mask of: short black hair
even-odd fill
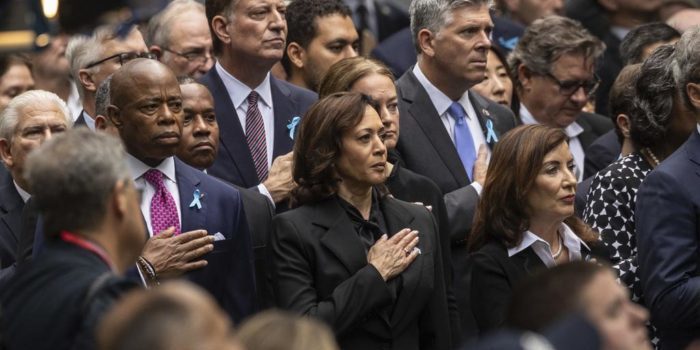
[[[641,25],[633,29],[625,36],[620,45],[620,54],[624,65],[642,63],[643,59],[642,55],[644,48],[652,44],[662,42],[666,42],[676,38],[680,38],[681,34],[674,28],[662,22],[655,22]]]
[[[301,47],[306,48],[309,44],[317,35],[317,31],[316,18],[339,14],[346,17],[351,17],[352,13],[349,7],[340,0],[293,0],[287,8],[286,17],[288,30],[286,44],[294,42],[300,45]],[[284,55],[281,62],[287,74],[291,74],[291,68],[289,58],[285,49]]]
[[[212,20],[216,15],[228,16],[233,8],[234,8],[238,0],[205,0],[205,12],[209,26],[210,32],[212,38],[213,48],[215,55],[220,55],[223,51],[223,42],[218,38],[213,30],[212,24]]]

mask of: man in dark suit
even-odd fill
[[[145,241],[144,226],[139,216],[139,192],[130,179],[123,147],[117,140],[83,129],[68,132],[49,141],[30,156],[27,163],[27,180],[36,190],[32,197],[45,219],[47,243],[42,254],[32,261],[19,267],[16,276],[1,293],[2,309],[3,344],[8,349],[91,349],[96,347],[93,332],[105,311],[126,290],[133,288],[134,284],[120,277],[136,260]],[[85,173],[100,175],[86,178]]]
[[[187,273],[186,277],[209,291],[236,324],[255,310],[255,289],[251,242],[239,191],[212,177],[183,163],[174,157],[180,142],[182,126],[182,100],[179,86],[172,72],[163,64],[154,60],[137,59],[126,64],[113,75],[111,82],[111,104],[108,109],[108,118],[117,130],[128,151],[127,159],[132,176],[136,183],[144,187],[141,209],[150,235],[161,235],[163,230],[179,233],[197,230],[206,230],[212,243],[204,246],[197,250],[210,253],[203,257],[207,262],[205,267]],[[143,262],[139,266],[142,277],[148,284],[157,283],[159,277]],[[185,255],[195,256],[198,252],[184,251]]]
[[[651,172],[641,185],[637,195],[635,219],[636,220],[639,267],[638,271],[644,295],[645,302],[651,313],[651,321],[658,331],[660,349],[684,349],[700,334],[700,236],[700,188],[697,184],[700,179],[700,125],[685,143]],[[700,123],[700,84],[696,73],[700,67],[700,28],[696,27],[684,33],[675,46],[674,75],[683,102]]]
[[[614,128],[609,118],[594,114],[582,112],[600,82],[594,73],[594,64],[603,51],[604,45],[577,22],[563,17],[552,16],[537,21],[527,28],[509,59],[510,68],[521,103],[519,111],[520,120],[525,124],[543,124],[563,129],[570,138],[569,146],[575,162],[578,181],[583,181],[586,150],[595,139]]]
[[[213,97],[205,86],[189,78],[179,79],[183,102],[184,115],[181,142],[176,156],[187,164],[205,172],[213,163],[218,149],[219,139],[219,130],[214,109]],[[240,192],[247,221],[252,238],[257,287],[257,305],[261,308],[266,308],[272,304],[272,291],[269,285],[266,272],[266,250],[274,208],[268,198],[253,190],[247,189],[234,185]]]
[[[489,150],[502,134],[515,126],[515,118],[509,110],[468,90],[483,79],[487,52],[491,44],[488,38],[493,25],[491,20],[487,1],[474,1],[450,10],[451,0],[441,0],[445,3],[430,1],[414,1],[411,6],[411,17],[414,42],[418,51],[418,63],[397,81],[401,122],[401,134],[397,146],[398,153],[406,168],[428,177],[438,185],[444,194],[450,231],[439,234],[450,234],[452,242],[452,259],[455,276],[454,284],[462,325],[463,336],[475,333],[474,321],[468,306],[468,272],[466,242],[486,170],[486,160]],[[460,39],[459,29],[469,23],[474,29],[466,39]],[[448,23],[440,21],[450,15],[454,20]],[[454,57],[464,57],[458,61]]]
[[[248,188],[255,187],[275,203],[286,201],[292,188],[291,173],[291,153],[296,127],[304,113],[317,98],[316,94],[270,76],[270,68],[283,57],[287,29],[284,14],[286,6],[284,0],[274,0],[262,4],[254,0],[215,0],[206,2],[206,12],[218,61],[213,68],[201,80],[209,89],[214,97],[216,114],[219,120],[221,145],[214,165],[207,171],[211,174],[234,184]]]

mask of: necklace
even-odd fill
[[[659,160],[651,150],[649,147],[647,147],[643,149],[652,160],[655,164],[652,164],[653,167],[657,167],[660,162]]]
[[[560,256],[562,252],[562,248],[563,244],[561,237],[558,233],[557,235],[557,239],[559,243],[559,247],[556,253],[552,253],[552,258],[555,260]]]

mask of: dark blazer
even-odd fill
[[[471,227],[479,196],[474,188],[468,185],[472,182],[467,175],[456,149],[443,125],[437,112],[429,96],[410,69],[397,82],[401,120],[401,135],[398,140],[397,151],[406,168],[429,178],[436,183],[444,195],[452,245],[451,255],[455,276],[454,287],[460,312],[463,337],[474,333],[474,324],[468,304],[469,297],[466,240]],[[499,137],[516,126],[516,119],[511,111],[473,92],[468,93],[484,132],[488,120],[493,122],[495,132]],[[489,146],[494,147],[493,141]]]
[[[379,36],[376,42],[382,42],[388,37],[402,29],[410,25],[409,15],[406,10],[392,3],[392,1],[382,0],[374,0],[375,6]]]
[[[210,174],[226,181],[243,187],[250,188],[259,185],[253,161],[245,136],[234,107],[226,89],[216,69],[212,69],[201,78],[201,83],[208,87],[214,98],[215,104],[215,110],[220,130],[220,146],[214,165],[208,170]],[[293,146],[293,140],[289,135],[290,131],[287,126],[295,116],[302,117],[306,111],[317,99],[317,95],[311,91],[297,87],[284,81],[279,80],[271,76],[270,80],[272,95],[274,115],[274,128],[273,159],[291,151]]]
[[[371,56],[385,63],[396,77],[400,77],[412,66],[416,64],[416,53],[412,38],[410,27],[406,27],[390,36],[384,40],[376,47],[371,51]]]
[[[471,302],[473,313],[479,329],[480,334],[500,327],[504,324],[508,305],[512,296],[513,288],[524,278],[546,267],[531,246],[509,258],[507,248],[501,242],[491,241],[470,256],[472,261]],[[584,260],[588,260],[591,255],[608,260],[605,247],[597,245],[589,245],[591,251],[582,244],[581,251]]]
[[[15,187],[11,174],[7,171],[3,170],[0,176],[0,267],[3,269],[10,267],[15,263],[21,227],[21,221],[22,211],[25,204]]]
[[[55,239],[46,244],[42,254],[32,261],[20,266],[16,275],[10,282],[10,286],[1,291],[3,341],[7,350],[22,349],[48,350],[89,349],[97,348],[94,342],[94,330],[101,317],[120,295],[135,287],[135,284],[115,276],[104,281],[101,288],[97,288],[90,298],[86,298],[88,291],[100,276],[111,273],[109,268],[97,255],[72,244]]]
[[[642,285],[645,303],[650,311],[652,324],[657,328],[660,341],[660,349],[683,349],[700,334],[700,185],[700,135],[695,130],[686,142],[647,176],[637,194],[635,221],[636,219],[639,269],[638,274]]]
[[[621,145],[614,129],[604,134],[595,140],[585,151],[586,156],[585,158],[584,179],[594,175],[599,171],[605,168],[613,162],[617,160],[621,152]]]
[[[596,113],[606,116],[610,114],[609,107],[609,94],[613,84],[622,68],[624,67],[619,48],[621,41],[616,35],[609,31],[603,38],[606,48],[600,63],[597,67],[596,71],[601,80],[600,84],[596,92],[596,104],[595,109]]]
[[[419,247],[423,253],[400,275],[398,294],[394,295],[377,270],[367,262],[367,254],[349,218],[334,196],[315,204],[306,205],[278,215],[274,218],[271,245],[271,265],[277,307],[320,318],[332,328],[342,349],[450,349],[449,328],[444,281],[439,247],[435,236],[437,228],[435,222],[425,207],[386,197],[380,200],[380,209],[384,215],[389,235],[407,227],[419,231]]]
[[[587,156],[588,149],[597,139],[614,128],[612,121],[608,118],[598,114],[582,112],[576,121],[584,130],[578,137],[581,143],[584,152]],[[585,166],[584,171],[585,173]]]

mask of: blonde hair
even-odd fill
[[[340,350],[330,329],[324,324],[314,319],[303,317],[280,311],[271,310],[260,313],[242,324],[237,333],[238,339],[246,349],[263,350]]]

